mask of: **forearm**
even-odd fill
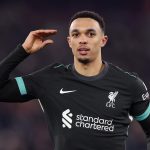
[[[27,101],[33,99],[34,99],[34,97],[28,94],[22,95],[19,90],[18,85],[15,79],[9,79],[9,76],[10,74],[17,65],[26,58],[29,54],[27,53],[26,52],[21,45],[18,45],[16,49],[12,52],[4,59],[0,62],[0,95],[0,101],[3,102],[22,102]]]
[[[0,88],[2,88],[5,84],[9,78],[10,73],[11,73],[18,64],[26,58],[29,54],[27,53],[26,52],[21,45],[18,45],[16,49],[12,52],[5,58],[0,62],[0,71],[1,69],[0,74]]]

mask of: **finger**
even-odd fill
[[[45,32],[41,31],[36,32],[35,31],[33,35],[41,38],[48,37],[48,36],[56,34],[57,31],[55,30],[51,30],[49,31],[43,31]]]
[[[43,29],[41,30],[32,31],[35,33],[33,34],[45,34],[56,33],[58,31],[54,29],[44,29],[46,30]]]
[[[42,47],[46,46],[46,45],[54,43],[54,41],[49,39],[47,40],[46,40],[42,43]]]

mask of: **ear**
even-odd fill
[[[106,44],[108,40],[108,36],[106,35],[104,35],[101,40],[101,47],[104,47]]]
[[[68,36],[67,39],[69,47],[71,48],[71,43],[70,36]]]

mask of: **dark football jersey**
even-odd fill
[[[22,101],[27,101],[34,98],[38,99],[45,114],[46,114],[49,126],[49,130],[54,144],[54,150],[125,150],[125,145],[128,132],[128,127],[131,121],[130,115],[134,117],[136,120],[141,121],[147,118],[150,112],[149,99],[149,95],[146,87],[142,80],[135,75],[127,72],[107,62],[103,62],[105,66],[102,72],[98,75],[90,77],[86,77],[78,73],[75,69],[73,65],[66,65],[55,63],[31,74],[21,77],[9,80],[10,84],[8,85],[13,87],[13,91],[10,92],[11,97],[3,95],[0,99],[4,98],[9,100],[16,97]]]
[[[47,115],[49,121],[50,129],[53,135],[54,143],[57,143],[55,149],[62,150],[78,149],[93,150],[107,150],[111,149],[115,146],[115,150],[121,150],[125,149],[125,142],[128,128],[130,121],[129,115],[133,115],[137,119],[142,119],[146,116],[141,116],[143,113],[143,107],[136,109],[135,105],[139,103],[143,103],[144,109],[149,109],[149,105],[146,100],[148,96],[147,90],[143,82],[139,78],[120,69],[119,68],[105,62],[105,67],[103,71],[99,75],[91,77],[86,77],[79,74],[74,69],[73,65],[65,66],[61,64],[54,64],[39,71],[30,75],[24,77],[20,79],[20,81],[24,82],[24,86],[20,85],[19,79],[17,82],[20,87],[20,92],[23,92],[26,88],[26,94],[32,95],[39,99],[44,111]]]

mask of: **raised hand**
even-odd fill
[[[51,29],[41,29],[43,30],[39,30],[31,31],[22,45],[26,52],[31,54],[36,52],[48,44],[52,44],[54,41],[50,39],[47,39],[47,37],[52,35],[56,34],[57,30]]]

